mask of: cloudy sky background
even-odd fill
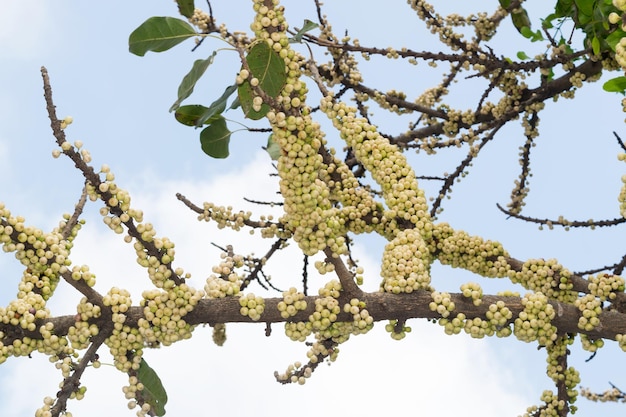
[[[196,131],[179,125],[167,111],[175,98],[178,82],[196,60],[225,45],[211,40],[192,55],[190,41],[169,52],[139,58],[126,51],[129,32],[151,15],[177,15],[173,1],[93,2],[2,1],[0,6],[0,86],[0,201],[35,225],[47,231],[56,225],[62,213],[71,211],[81,192],[82,178],[67,159],[51,159],[54,144],[44,106],[39,69],[44,64],[50,72],[58,116],[72,115],[76,122],[67,129],[69,140],[82,140],[94,158],[94,167],[109,163],[120,187],[130,190],[134,206],[142,208],[160,235],[169,237],[177,244],[177,264],[193,274],[190,284],[201,288],[219,254],[210,243],[233,244],[240,253],[265,253],[268,243],[201,223],[173,197],[179,191],[195,202],[208,201],[262,213],[269,212],[244,202],[243,196],[256,200],[271,200],[277,187],[267,154],[260,149],[267,137],[237,132],[231,139],[231,158],[212,161],[200,151]],[[274,381],[273,371],[281,372],[293,361],[304,361],[307,347],[282,336],[282,326],[273,326],[273,337],[265,338],[263,325],[228,325],[228,341],[221,349],[212,344],[210,327],[197,329],[192,339],[165,349],[145,352],[145,358],[160,375],[169,394],[168,416],[317,415],[322,412],[332,415],[410,415],[432,413],[451,415],[516,416],[537,402],[542,391],[553,387],[545,374],[545,353],[513,339],[474,340],[464,335],[449,338],[438,326],[413,320],[413,331],[401,342],[394,341],[383,331],[384,323],[343,345],[337,362],[319,368],[305,386],[281,386]],[[611,218],[618,216],[617,199],[623,167],[614,157],[618,151],[611,131],[623,132],[620,97],[603,93],[599,82],[580,91],[577,100],[549,104],[541,123],[543,139],[533,152],[536,157],[526,213],[540,217]],[[573,271],[614,263],[622,254],[618,229],[590,231],[544,231],[503,217],[494,206],[497,201],[505,206],[518,169],[517,148],[524,142],[518,124],[502,131],[503,138],[488,147],[468,177],[455,186],[453,196],[440,219],[474,234],[501,241],[515,258],[555,257]],[[325,6],[337,34],[347,29],[365,45],[385,46],[406,44],[416,50],[432,47],[435,39],[421,30],[421,24],[403,4],[347,1]],[[87,224],[77,238],[71,259],[77,264],[87,264],[98,277],[97,289],[104,292],[113,285],[129,289],[137,296],[150,284],[144,271],[134,261],[134,251],[100,222],[96,203],[86,207]],[[46,395],[54,396],[61,377],[45,357],[34,355],[32,359],[12,358],[0,367],[0,408],[7,417],[31,417]],[[85,400],[68,404],[74,416],[132,416],[121,391],[125,376],[109,366],[88,370],[82,382],[89,388]],[[583,362],[590,355],[574,346],[573,364],[582,372],[583,385],[606,390],[609,380],[624,389],[626,381],[613,364],[623,362],[623,353],[609,342],[590,363]],[[239,66],[235,53],[222,51],[189,102],[211,103],[231,83]],[[385,91],[394,87],[419,93],[439,78],[418,73],[380,71],[376,60],[364,68],[365,80]],[[478,280],[488,292],[513,287],[503,282],[490,282],[446,268],[434,267],[433,284],[440,290],[456,291],[460,283]],[[285,288],[299,283],[301,266],[298,251],[287,251],[269,268],[277,286]],[[232,30],[248,27],[252,14],[249,1],[214,3],[215,16]],[[354,250],[365,269],[368,288],[377,287],[381,240],[367,237]],[[0,256],[0,304],[5,305],[14,295],[21,275],[20,264],[9,254]],[[449,152],[434,159],[415,157],[420,174],[437,175],[454,170],[460,154]],[[54,315],[73,313],[79,296],[63,285],[49,305]],[[512,56],[520,49],[532,52],[520,36],[507,31],[492,43],[499,53]],[[296,27],[305,17],[314,20],[314,8],[307,2],[286,2],[288,20]],[[580,399],[580,416],[595,412],[608,416],[624,414],[622,406],[592,404]],[[392,120],[380,119],[383,130],[400,133],[405,127]],[[460,103],[474,86],[469,84],[452,96]],[[547,7],[530,5],[531,17],[545,16]],[[465,12],[466,2],[445,2],[449,9]],[[438,187],[424,183],[431,196]],[[309,287],[316,288],[324,281],[318,277]]]

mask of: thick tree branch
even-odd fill
[[[364,302],[369,313],[376,321],[418,319],[438,319],[442,316],[428,308],[433,296],[427,291],[418,291],[410,294],[362,293],[359,300]],[[557,313],[551,323],[562,333],[583,333],[593,339],[602,338],[614,340],[617,334],[626,334],[626,314],[615,311],[603,311],[599,316],[600,324],[590,331],[580,330],[577,325],[581,313],[578,308],[570,304],[553,301],[548,301]],[[182,319],[191,325],[225,323],[255,323],[251,318],[241,315],[238,297],[201,300],[195,308]],[[484,295],[481,304],[476,307],[471,300],[458,293],[451,293],[450,297],[456,307],[452,314],[464,313],[468,319],[477,318],[485,319],[490,305],[502,300],[513,314],[510,325],[524,308],[520,297],[488,295]],[[307,302],[307,308],[288,319],[281,317],[278,304],[283,298],[266,298],[264,312],[258,322],[270,323],[308,321],[308,317],[315,311],[315,300],[320,297],[308,296],[303,299]],[[66,335],[70,326],[75,322],[75,316],[62,316],[41,321],[42,325],[48,322],[54,323],[55,334],[59,336]],[[0,329],[6,336],[1,340],[5,345],[13,340],[26,336],[39,340],[42,336],[37,332],[29,332],[19,329],[19,335],[14,334],[17,329],[4,325]],[[142,307],[135,306],[128,310],[125,324],[136,328],[139,319],[144,317]],[[353,320],[352,315],[342,311],[338,316],[338,322],[349,322]],[[90,321],[102,325],[107,322],[107,318],[90,319]]]

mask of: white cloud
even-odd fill
[[[168,415],[189,417],[210,415],[229,416],[317,416],[321,413],[332,415],[385,415],[404,416],[420,414],[463,415],[478,409],[483,416],[517,415],[533,400],[517,394],[516,389],[525,382],[513,379],[509,364],[500,363],[490,344],[461,336],[451,339],[437,326],[420,321],[410,323],[414,330],[400,343],[385,334],[383,322],[368,334],[353,338],[342,346],[337,361],[330,366],[320,366],[305,386],[282,386],[274,381],[273,371],[281,372],[292,362],[305,360],[308,347],[288,340],[282,333],[282,325],[274,325],[272,337],[264,337],[264,325],[229,325],[227,329],[228,340],[223,348],[212,345],[210,328],[198,328],[192,339],[158,350],[146,352],[145,357],[162,378],[169,395]],[[210,181],[162,182],[157,190],[130,189],[135,205],[146,208],[146,220],[154,221],[158,233],[170,236],[177,244],[179,264],[194,272],[193,285],[201,287],[217,257],[206,255],[210,251],[218,253],[208,245],[210,241],[235,244],[235,248],[252,248],[249,242],[257,240],[245,233],[212,234],[210,226],[196,221],[194,215],[173,198],[174,192],[180,191],[199,203],[205,198],[234,205],[244,196],[259,198],[272,194],[276,186],[275,178],[267,178],[267,157],[260,155],[255,161],[238,172],[216,178]],[[130,289],[136,294],[149,284],[141,268],[135,264],[133,250],[119,237],[93,221],[81,231],[72,258],[77,263],[87,263],[98,278],[98,287],[101,291],[113,285]],[[61,375],[46,360],[35,354],[35,359],[13,359],[3,366],[3,378],[0,382],[0,403],[9,404],[6,415],[13,417],[31,416],[45,395],[54,396]],[[112,367],[104,366],[97,370],[88,369],[82,382],[88,387],[86,398],[79,402],[70,402],[69,410],[76,416],[131,416],[121,391],[126,379]],[[295,256],[282,257],[276,279],[281,282],[300,283],[301,256]],[[77,297],[64,290],[52,307],[55,312],[70,313]],[[360,249],[357,256],[369,270],[376,270],[377,256]],[[111,360],[101,353],[104,363]]]

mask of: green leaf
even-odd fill
[[[137,374],[137,380],[144,385],[144,389],[141,392],[146,402],[150,404],[151,408],[157,416],[162,416],[166,413],[164,407],[168,400],[166,391],[165,390],[160,379],[154,370],[148,365],[146,361],[142,358]]]
[[[170,112],[178,108],[182,102],[192,94],[196,83],[199,80],[206,70],[213,62],[217,52],[215,50],[206,60],[196,60],[188,74],[185,75],[178,89],[178,98],[170,108]]]
[[[544,40],[544,38],[541,30],[537,30],[533,32],[529,27],[525,26],[520,30],[521,35],[533,42],[542,41]]]
[[[241,106],[241,101],[240,103],[239,95],[238,97],[237,95],[231,104],[232,105],[228,108],[231,109],[236,109]]]
[[[555,14],[551,14],[546,17],[547,18],[541,19],[542,23],[542,28],[545,29],[550,29],[554,27],[553,23],[551,22],[557,18]]]
[[[176,120],[182,124],[188,126],[197,126],[201,124],[197,121],[209,110],[207,107],[200,105],[186,105],[178,108],[174,115]],[[207,124],[215,120],[206,120]]]
[[[593,15],[594,5],[596,2],[596,0],[575,0],[574,2],[576,6],[579,19],[583,16],[580,15],[585,15],[587,21],[590,20]]]
[[[621,76],[609,80],[604,83],[603,89],[608,92],[616,92],[624,94],[626,91],[626,76]]]
[[[194,29],[186,22],[179,19],[168,17],[150,17],[129,35],[129,49],[131,53],[140,56],[144,56],[147,51],[161,52],[169,49],[187,39],[196,35]]]
[[[195,9],[194,0],[176,0],[180,14],[188,18],[191,18],[193,14]]]
[[[555,9],[555,13],[556,18],[565,17],[569,17],[573,16],[575,12],[574,5],[574,0],[558,0]]]
[[[285,84],[286,78],[285,63],[275,51],[274,52],[267,42],[261,41],[253,46],[246,58],[252,76],[258,79],[259,83],[258,87],[271,97],[276,97],[280,92]],[[258,120],[264,117],[270,109],[269,105],[263,103],[259,111],[254,110],[253,105],[253,100],[256,95],[252,87],[247,80],[238,87],[238,98],[244,112],[245,116],[253,120]]]
[[[517,54],[518,59],[522,60],[526,60],[530,58],[529,57],[524,51],[519,51]]]
[[[623,30],[619,29],[616,29],[616,30],[608,35],[605,39],[606,42],[610,47],[614,52],[615,50],[617,45],[620,41],[626,34]]]
[[[276,97],[282,89],[286,80],[285,63],[275,51],[271,48],[267,42],[262,41],[255,44],[247,55],[246,59],[252,75],[258,79],[260,88],[267,94],[272,97]]]
[[[511,13],[511,19],[515,27],[519,32],[523,34],[523,29],[527,27],[530,31],[531,23],[527,12],[525,8],[520,7]]]
[[[228,99],[237,88],[236,83],[226,88],[223,94],[216,100],[206,110],[199,118],[196,123],[196,127],[206,123],[211,123],[214,118],[222,113],[226,108],[226,104]]]
[[[545,38],[544,39],[543,34],[540,30],[536,30],[531,38],[531,40],[532,42],[543,41]]]
[[[279,145],[274,139],[274,138],[273,134],[270,134],[268,138],[267,144],[265,149],[270,156],[273,161],[278,160],[281,154],[281,149]]]
[[[208,155],[214,158],[225,158],[229,156],[229,142],[231,133],[227,127],[225,119],[221,115],[218,119],[203,130],[200,135],[201,149]]]
[[[259,111],[253,109],[253,99],[255,96],[252,88],[248,81],[246,81],[238,86],[238,98],[245,116],[246,117],[252,120],[259,120],[263,118],[269,112],[270,108],[269,104],[263,103]]]
[[[185,125],[198,127],[204,124],[210,124],[219,119],[221,114],[226,108],[226,103],[229,96],[237,89],[237,84],[227,87],[221,97],[212,103],[210,107],[208,107],[201,105],[191,105],[181,106],[176,110],[175,115],[176,120]]]
[[[594,55],[600,55],[600,41],[597,36],[594,36],[591,43]]]
[[[302,36],[306,33],[310,31],[319,27],[319,25],[318,24],[307,19],[305,19],[304,22],[302,29],[299,30],[294,37],[290,39],[291,44],[292,43],[297,42],[301,42]]]

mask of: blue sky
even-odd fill
[[[191,41],[163,54],[148,54],[141,59],[128,53],[127,41],[129,33],[149,16],[177,14],[173,1],[151,1],[88,3],[67,0],[51,3],[38,0],[0,3],[0,85],[0,199],[16,214],[24,215],[28,222],[46,230],[55,226],[63,212],[71,211],[80,194],[83,179],[68,160],[51,158],[54,144],[44,106],[39,69],[44,64],[50,72],[58,116],[73,115],[75,122],[66,130],[70,140],[82,140],[93,156],[95,168],[106,162],[160,234],[170,237],[177,245],[177,264],[194,274],[190,283],[201,288],[219,254],[209,243],[232,244],[242,252],[265,252],[265,242],[195,222],[195,216],[174,199],[179,191],[196,202],[209,201],[264,213],[241,199],[269,200],[277,188],[268,157],[261,149],[267,137],[239,132],[232,137],[231,159],[211,160],[200,151],[196,132],[177,123],[167,111],[175,99],[178,84],[193,62],[226,45],[212,40],[191,54]],[[222,349],[212,345],[209,327],[197,329],[192,339],[165,349],[145,352],[147,360],[160,374],[169,393],[168,415],[276,416],[350,413],[354,415],[407,415],[424,414],[501,416],[522,414],[527,406],[537,403],[542,390],[553,388],[545,375],[544,352],[513,339],[475,340],[462,335],[450,339],[438,326],[413,320],[413,331],[401,342],[392,341],[380,325],[367,335],[356,337],[343,345],[337,362],[320,368],[305,386],[282,386],[274,382],[273,372],[305,357],[307,347],[287,340],[276,325],[271,339],[263,336],[263,325],[228,325],[228,341]],[[575,100],[549,103],[540,123],[543,138],[533,151],[536,157],[525,214],[541,217],[610,218],[618,216],[617,196],[624,167],[615,159],[618,151],[611,131],[624,131],[620,97],[602,92],[600,83],[584,87]],[[618,230],[574,231],[544,231],[503,216],[494,205],[506,203],[518,169],[518,147],[523,143],[519,124],[501,131],[502,138],[485,149],[469,176],[457,185],[440,218],[469,233],[500,241],[518,259],[555,257],[573,271],[614,263],[622,254]],[[376,46],[400,46],[404,40],[415,49],[428,49],[435,41],[426,32],[411,32],[421,25],[404,4],[347,1],[329,3],[324,8],[338,34],[349,28],[351,35]],[[87,224],[78,237],[71,259],[77,264],[88,264],[98,278],[97,288],[103,292],[113,285],[128,288],[137,297],[148,282],[145,272],[135,264],[133,251],[103,225],[97,213],[99,206],[92,204],[86,210]],[[32,360],[12,358],[0,367],[0,406],[9,417],[31,417],[45,395],[54,395],[61,376],[45,358],[35,355]],[[88,371],[83,382],[89,388],[84,401],[69,403],[74,416],[132,416],[121,391],[126,378],[110,366]],[[609,381],[626,388],[626,381],[613,365],[624,358],[614,343],[608,343],[589,364],[584,361],[589,355],[575,347],[573,361],[581,372],[584,385],[606,390]],[[231,83],[239,66],[235,53],[221,50],[190,102],[210,103]],[[381,89],[407,89],[417,96],[434,78],[416,73],[380,71],[376,61],[364,67],[364,78]],[[455,292],[461,282],[477,281],[490,290],[512,287],[501,281],[492,282],[439,266],[432,272],[435,287]],[[215,15],[233,30],[248,27],[252,14],[249,1],[213,3]],[[354,250],[366,269],[369,288],[377,288],[381,241],[365,238]],[[284,254],[270,272],[282,288],[299,284],[300,257],[294,249]],[[0,256],[0,277],[6,285],[0,292],[0,304],[8,303],[21,276],[19,263],[9,254]],[[435,158],[414,157],[419,174],[438,175],[455,168],[460,154],[443,152]],[[502,54],[514,56],[518,49],[533,49],[513,29],[492,43]],[[53,314],[72,314],[78,297],[64,287],[50,305]],[[314,16],[314,8],[307,2],[284,2],[292,26]],[[596,412],[607,416],[623,414],[623,407],[580,401],[580,416]],[[453,94],[455,101],[462,104],[468,91],[461,84]],[[392,119],[378,121],[384,129],[403,131]],[[444,5],[454,11],[469,7],[467,2],[451,1]],[[532,17],[545,15],[545,5],[529,6]],[[436,187],[423,184],[430,194]]]

